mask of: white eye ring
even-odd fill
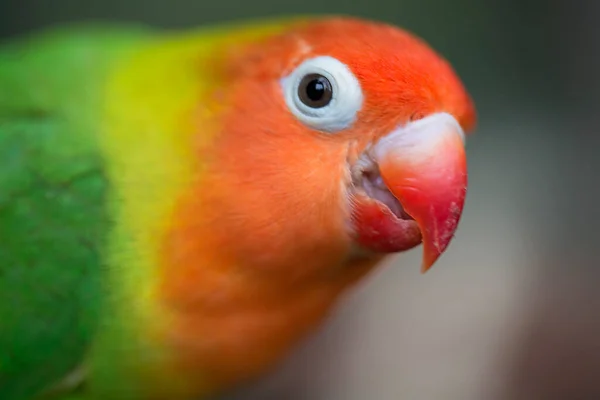
[[[295,117],[307,126],[320,131],[331,132],[339,131],[349,127],[356,120],[357,112],[362,108],[363,98],[362,90],[358,80],[347,66],[335,58],[328,56],[319,56],[305,61],[290,74],[280,80],[286,104]],[[329,81],[331,89],[331,98],[327,105],[316,108],[306,104],[300,97],[299,92],[300,86],[306,76],[314,74],[319,75]]]

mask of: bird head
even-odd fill
[[[223,112],[218,150],[211,149],[220,161],[213,175],[228,186],[227,218],[223,219],[227,232],[254,232],[239,242],[245,256],[259,248],[262,264],[283,264],[285,259],[320,256],[332,263],[357,257],[378,257],[407,250],[423,243],[422,271],[429,269],[448,246],[457,228],[463,208],[467,187],[467,166],[464,145],[465,135],[475,124],[475,110],[467,91],[449,64],[423,41],[402,29],[384,24],[350,18],[326,18],[293,24],[279,33],[244,46],[228,48],[219,65],[227,82]]]

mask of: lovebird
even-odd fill
[[[125,24],[74,25],[45,28],[0,44],[0,399],[5,400],[54,399],[67,400],[187,400],[212,398],[249,383],[270,372],[301,342],[325,322],[345,293],[391,256],[422,245],[422,271],[427,271],[447,248],[459,224],[467,189],[465,138],[475,127],[476,114],[473,100],[449,62],[416,35],[391,24],[355,17],[330,15],[251,20],[180,30],[164,30]]]

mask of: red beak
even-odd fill
[[[375,145],[374,154],[382,177],[388,189],[399,201],[405,210],[417,223],[420,229],[424,248],[422,266],[422,272],[426,272],[447,248],[457,228],[463,208],[467,187],[467,165],[464,144],[464,134],[458,122],[449,114],[439,113],[414,122],[383,138]]]

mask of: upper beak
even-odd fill
[[[422,272],[426,272],[436,261],[448,246],[455,232],[463,209],[467,186],[467,165],[464,144],[464,132],[454,117],[446,113],[438,113],[408,124],[379,140],[374,147],[374,155],[379,166],[380,173],[388,189],[399,201],[405,210],[417,223],[421,231],[424,248],[422,266]]]

